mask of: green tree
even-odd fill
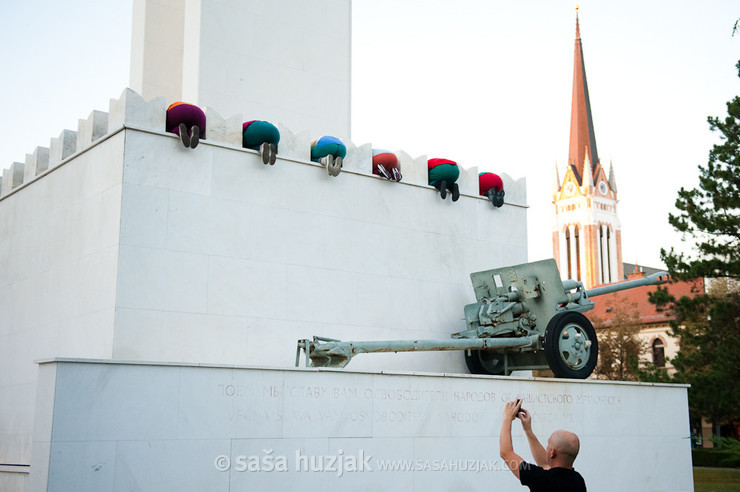
[[[646,351],[647,343],[638,336],[641,328],[640,319],[636,304],[628,304],[626,298],[617,295],[610,307],[611,311],[609,320],[603,320],[597,317],[592,318],[592,322],[598,333],[599,347],[599,358],[595,372],[598,378],[610,380],[633,381],[638,379],[640,360]]]
[[[737,389],[737,383],[740,379],[740,292],[733,288],[733,284],[720,278],[707,293],[693,298],[683,297],[678,300],[668,294],[664,288],[650,295],[651,302],[672,308],[675,318],[671,323],[671,335],[679,339],[680,351],[671,361],[676,370],[672,379],[676,382],[692,384],[688,396],[691,417],[696,418],[708,418],[718,430],[719,424],[740,417],[740,393]]]
[[[690,257],[671,248],[669,252],[661,248],[661,256],[673,278],[690,279],[700,277],[721,277],[740,278],[740,95],[727,102],[728,115],[723,119],[709,116],[708,120],[711,131],[720,131],[721,143],[713,146],[706,166],[699,166],[699,187],[689,190],[681,188],[675,205],[679,212],[669,215],[669,223],[687,239],[691,238],[695,243],[695,255]],[[736,66],[740,77],[740,61]]]
[[[693,240],[694,255],[690,256],[671,250],[661,249],[661,256],[674,279],[689,279],[703,277],[714,279],[713,286],[708,293],[693,298],[685,297],[675,300],[663,288],[650,295],[650,301],[661,307],[673,309],[675,320],[671,323],[672,334],[679,339],[680,351],[672,361],[676,371],[674,381],[692,384],[688,394],[690,411],[694,418],[709,418],[718,432],[720,423],[740,417],[740,393],[737,389],[737,383],[740,379],[740,294],[735,287],[740,275],[740,97],[737,96],[727,103],[728,115],[723,119],[709,116],[708,120],[711,131],[720,131],[720,143],[713,145],[706,166],[699,166],[699,188],[679,191],[676,206],[678,213],[669,215],[669,223],[687,239]],[[740,77],[740,61],[736,66]]]

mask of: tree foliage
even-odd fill
[[[710,152],[707,166],[699,166],[699,187],[688,190],[681,187],[675,205],[679,213],[669,215],[669,223],[687,239],[691,238],[694,242],[695,256],[690,257],[671,248],[669,252],[661,248],[661,257],[674,278],[688,279],[700,277],[723,277],[740,278],[740,95],[727,103],[728,115],[723,119],[709,116],[708,120],[711,131],[720,131],[721,143],[715,144]],[[736,66],[740,77],[740,61]]]
[[[706,166],[699,166],[699,188],[679,191],[676,206],[678,213],[668,215],[671,225],[694,243],[694,257],[689,257],[671,250],[661,249],[661,256],[673,278],[688,279],[703,277],[713,279],[713,285],[707,294],[694,297],[672,298],[664,288],[650,295],[650,300],[657,305],[672,308],[676,319],[671,323],[672,334],[679,339],[680,351],[672,361],[676,370],[674,381],[692,384],[688,394],[690,411],[694,418],[709,418],[716,425],[740,417],[740,393],[737,389],[737,383],[740,379],[740,295],[736,282],[740,277],[740,97],[737,96],[727,103],[727,115],[724,119],[708,117],[710,129],[719,132],[721,142],[712,146]],[[740,77],[740,61],[736,66]]]
[[[691,384],[688,396],[691,416],[695,418],[707,418],[715,424],[740,417],[740,393],[737,389],[737,383],[740,379],[740,294],[728,281],[716,281],[709,293],[692,298],[684,297],[677,299],[669,295],[664,288],[650,295],[651,302],[670,307],[676,317],[671,323],[671,335],[679,339],[680,351],[671,361],[676,370],[673,381]]]
[[[636,304],[628,304],[626,298],[617,296],[611,308],[612,315],[608,321],[594,317],[592,321],[598,332],[599,346],[599,358],[595,372],[598,378],[612,380],[633,381],[638,379],[640,360],[647,348],[647,343],[638,336],[641,329],[640,319]]]
[[[734,438],[726,437],[713,436],[711,440],[717,448],[721,449],[720,454],[721,458],[719,464],[722,466],[736,467],[740,466],[740,441]]]

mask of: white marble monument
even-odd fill
[[[50,158],[48,169],[0,196],[0,333],[3,353],[0,359],[0,456],[5,463],[29,463],[37,376],[36,359],[62,356],[126,360],[250,365],[293,366],[297,339],[320,335],[348,338],[446,338],[461,326],[462,306],[474,299],[467,272],[526,260],[524,183],[507,180],[512,201],[496,210],[467,184],[458,203],[440,200],[434,189],[414,177],[413,165],[425,165],[424,159],[406,162],[408,177],[396,184],[371,174],[369,148],[353,149],[340,176],[330,178],[323,167],[308,160],[309,141],[283,127],[284,151],[274,166],[263,166],[257,152],[208,138],[195,150],[184,148],[175,135],[164,132],[164,100],[145,102],[129,89],[111,103],[108,133],[77,132],[77,151],[60,162]],[[355,368],[465,372],[461,352],[369,356],[352,362]],[[229,119],[221,119],[221,126],[210,127],[209,135],[229,137]],[[94,112],[80,127],[91,130],[102,117]]]
[[[398,184],[372,174],[371,145],[349,143],[343,170],[336,178],[310,159],[310,140],[326,133],[349,137],[349,0],[297,0],[234,2],[208,0],[134,1],[132,87],[110,102],[109,112],[93,111],[74,131],[68,130],[4,170],[0,192],[0,490],[166,490],[228,490],[228,486],[258,489],[286,478],[287,490],[377,489],[379,485],[429,490],[472,489],[518,490],[512,476],[490,468],[497,457],[496,430],[503,400],[522,394],[540,416],[541,436],[557,426],[573,427],[588,445],[579,466],[597,490],[691,490],[686,387],[468,377],[461,352],[358,356],[346,371],[292,370],[297,339],[320,335],[344,339],[446,338],[463,328],[463,305],[475,301],[468,275],[473,272],[527,261],[525,181],[503,176],[507,203],[498,209],[478,194],[477,168],[461,169],[459,202],[443,201],[427,181],[427,158],[397,151],[405,178]],[[349,472],[340,477],[323,472],[239,472],[241,455],[284,454],[292,467],[311,457],[339,451],[378,458],[451,463],[457,458],[485,461],[486,473],[423,469],[403,472]],[[209,137],[189,150],[164,128],[167,105],[179,98],[205,107]],[[241,147],[241,122],[257,118],[272,120],[281,131],[277,164],[264,166],[257,152]],[[613,449],[642,450],[614,466]],[[217,457],[231,461],[227,471],[216,469]]]

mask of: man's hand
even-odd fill
[[[547,461],[547,453],[545,448],[540,443],[532,430],[532,417],[530,412],[524,409],[521,409],[517,415],[521,422],[524,431],[529,443],[530,449],[537,465],[546,469],[550,467]]]
[[[511,401],[506,403],[504,409],[503,413],[503,417],[504,421],[512,421],[516,418],[521,406],[521,400]]]
[[[521,400],[507,402],[504,407],[503,413],[502,426],[500,436],[500,455],[504,462],[518,479],[519,477],[519,467],[523,460],[519,455],[514,452],[512,442],[511,433],[512,423],[520,409],[521,405]]]
[[[531,432],[531,414],[525,409],[521,408],[517,416],[521,421],[522,426],[525,432]]]

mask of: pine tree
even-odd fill
[[[740,378],[740,293],[736,285],[726,279],[721,279],[713,284],[708,293],[694,298],[684,297],[677,300],[661,289],[651,296],[651,301],[663,305],[669,304],[676,317],[671,323],[671,335],[679,339],[680,351],[671,361],[676,370],[673,381],[691,384],[689,392],[689,405],[692,418],[708,418],[718,429],[718,424],[740,418],[740,393],[737,389],[737,382]]]
[[[670,251],[661,248],[661,257],[674,278],[688,279],[700,277],[721,277],[740,278],[740,95],[727,103],[728,115],[723,119],[709,116],[708,121],[712,131],[719,131],[722,143],[713,145],[706,166],[699,166],[700,176],[699,188],[688,190],[681,188],[675,204],[680,213],[669,215],[669,223],[687,239],[692,238],[695,242],[696,257],[689,257],[682,253],[677,253],[672,247]],[[740,61],[736,66],[740,77]]]
[[[709,116],[708,120],[711,130],[720,132],[721,143],[713,145],[706,166],[699,166],[699,188],[679,191],[676,206],[680,213],[668,215],[670,224],[686,238],[694,241],[695,254],[692,258],[673,250],[661,249],[661,256],[673,278],[688,279],[703,277],[714,279],[713,286],[707,294],[694,297],[673,298],[662,288],[649,295],[651,303],[674,310],[675,320],[671,322],[672,335],[678,338],[681,349],[672,362],[676,370],[673,381],[692,384],[689,393],[689,410],[693,418],[710,418],[718,432],[720,423],[740,418],[740,393],[737,389],[737,382],[740,378],[740,296],[735,283],[740,277],[740,95],[727,102],[728,115],[723,119]],[[736,66],[740,77],[740,61]]]

